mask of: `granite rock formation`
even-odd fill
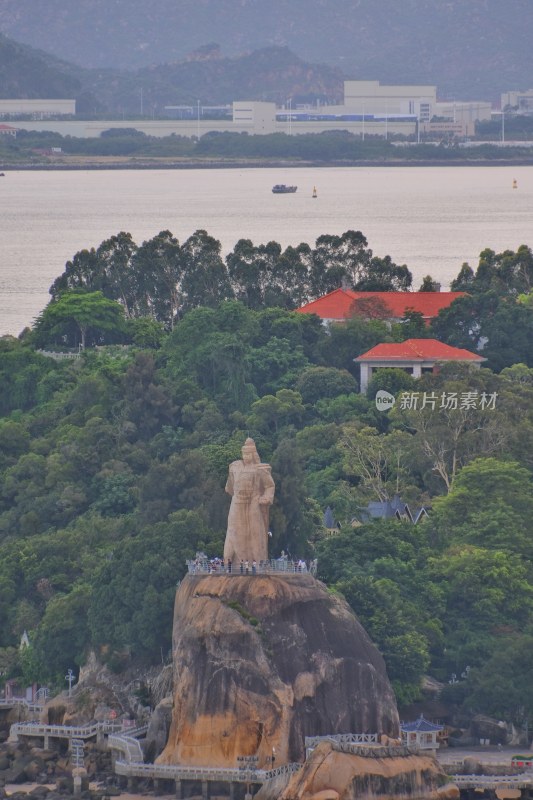
[[[158,759],[158,763],[213,766],[237,766],[239,756],[257,756],[259,768],[270,767],[273,754],[278,764],[304,759],[304,736],[352,732],[375,732],[398,736],[399,725],[394,695],[387,677],[383,659],[345,601],[309,575],[239,575],[186,576],[177,591],[174,615],[173,642],[174,685],[172,722],[166,747]]]
[[[338,745],[328,742],[321,742],[313,752],[300,771],[292,777],[283,792],[275,795],[281,800],[357,800],[363,800],[377,797],[416,800],[458,800],[459,792],[455,784],[446,784],[446,776],[435,758],[429,754],[414,754],[405,748],[391,747],[361,748]],[[261,800],[267,800],[269,794],[264,786],[257,797]]]

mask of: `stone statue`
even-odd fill
[[[226,562],[231,559],[234,573],[237,572],[241,560],[251,562],[268,560],[269,516],[269,506],[273,503],[275,485],[271,475],[271,465],[261,463],[253,438],[247,438],[242,450],[242,459],[230,463],[228,479],[225,489],[232,497],[228,518],[228,523],[224,549],[224,558]]]

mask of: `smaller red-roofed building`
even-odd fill
[[[3,123],[1,124],[0,125],[0,135],[5,135],[16,137],[18,130],[18,129],[12,126]]]
[[[448,307],[456,299],[464,295],[464,292],[359,292],[348,289],[339,288],[297,309],[295,313],[302,313],[317,314],[325,323],[336,322],[343,322],[356,315],[366,316],[365,309],[371,310],[371,300],[384,309],[385,314],[383,318],[393,321],[400,321],[408,310],[420,313],[427,324],[438,315],[440,310]]]
[[[386,368],[397,368],[402,369],[415,378],[420,378],[423,374],[437,372],[441,364],[450,361],[470,363],[479,368],[486,358],[465,349],[452,347],[434,339],[409,339],[400,343],[380,343],[354,360],[360,367],[360,393],[366,392],[369,382],[376,370]]]

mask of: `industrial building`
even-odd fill
[[[98,137],[104,130],[134,127],[148,135],[160,138],[174,134],[197,139],[210,131],[261,134],[285,133],[291,135],[338,130],[346,131],[361,136],[380,136],[386,138],[395,135],[420,138],[420,134],[467,136],[473,135],[476,121],[490,119],[491,107],[489,102],[438,102],[436,87],[427,85],[382,85],[377,81],[350,81],[344,81],[344,103],[335,105],[293,106],[291,99],[281,108],[270,102],[246,101],[234,101],[227,119],[221,114],[213,120],[200,103],[186,114],[177,112],[184,107],[167,106],[167,112],[180,118],[168,119],[119,120],[77,120],[71,117],[75,114],[74,100],[20,100],[0,100],[0,116],[29,115],[32,119],[20,121],[19,127],[29,130],[52,130],[64,135],[83,137]]]

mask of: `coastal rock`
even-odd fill
[[[158,763],[215,766],[237,766],[239,757],[256,755],[260,769],[270,766],[274,755],[276,764],[303,760],[305,736],[353,732],[376,732],[398,737],[399,725],[395,700],[381,656],[343,598],[327,591],[326,587],[309,575],[240,575],[188,576],[182,582],[176,594],[173,635],[174,699],[172,723],[167,745]]]
[[[405,748],[351,748],[352,752],[343,751],[342,747],[329,742],[322,742],[315,749],[300,771],[294,775],[281,795],[279,800],[351,800],[382,797],[399,799],[404,798],[427,800],[451,800],[459,796],[455,786],[443,786],[447,778],[438,763],[431,755],[412,754]],[[266,800],[261,791],[259,800]]]
[[[159,702],[151,716],[145,740],[144,751],[145,759],[150,762],[155,760],[158,755],[162,752],[167,742],[172,718],[173,699],[170,695]]]

